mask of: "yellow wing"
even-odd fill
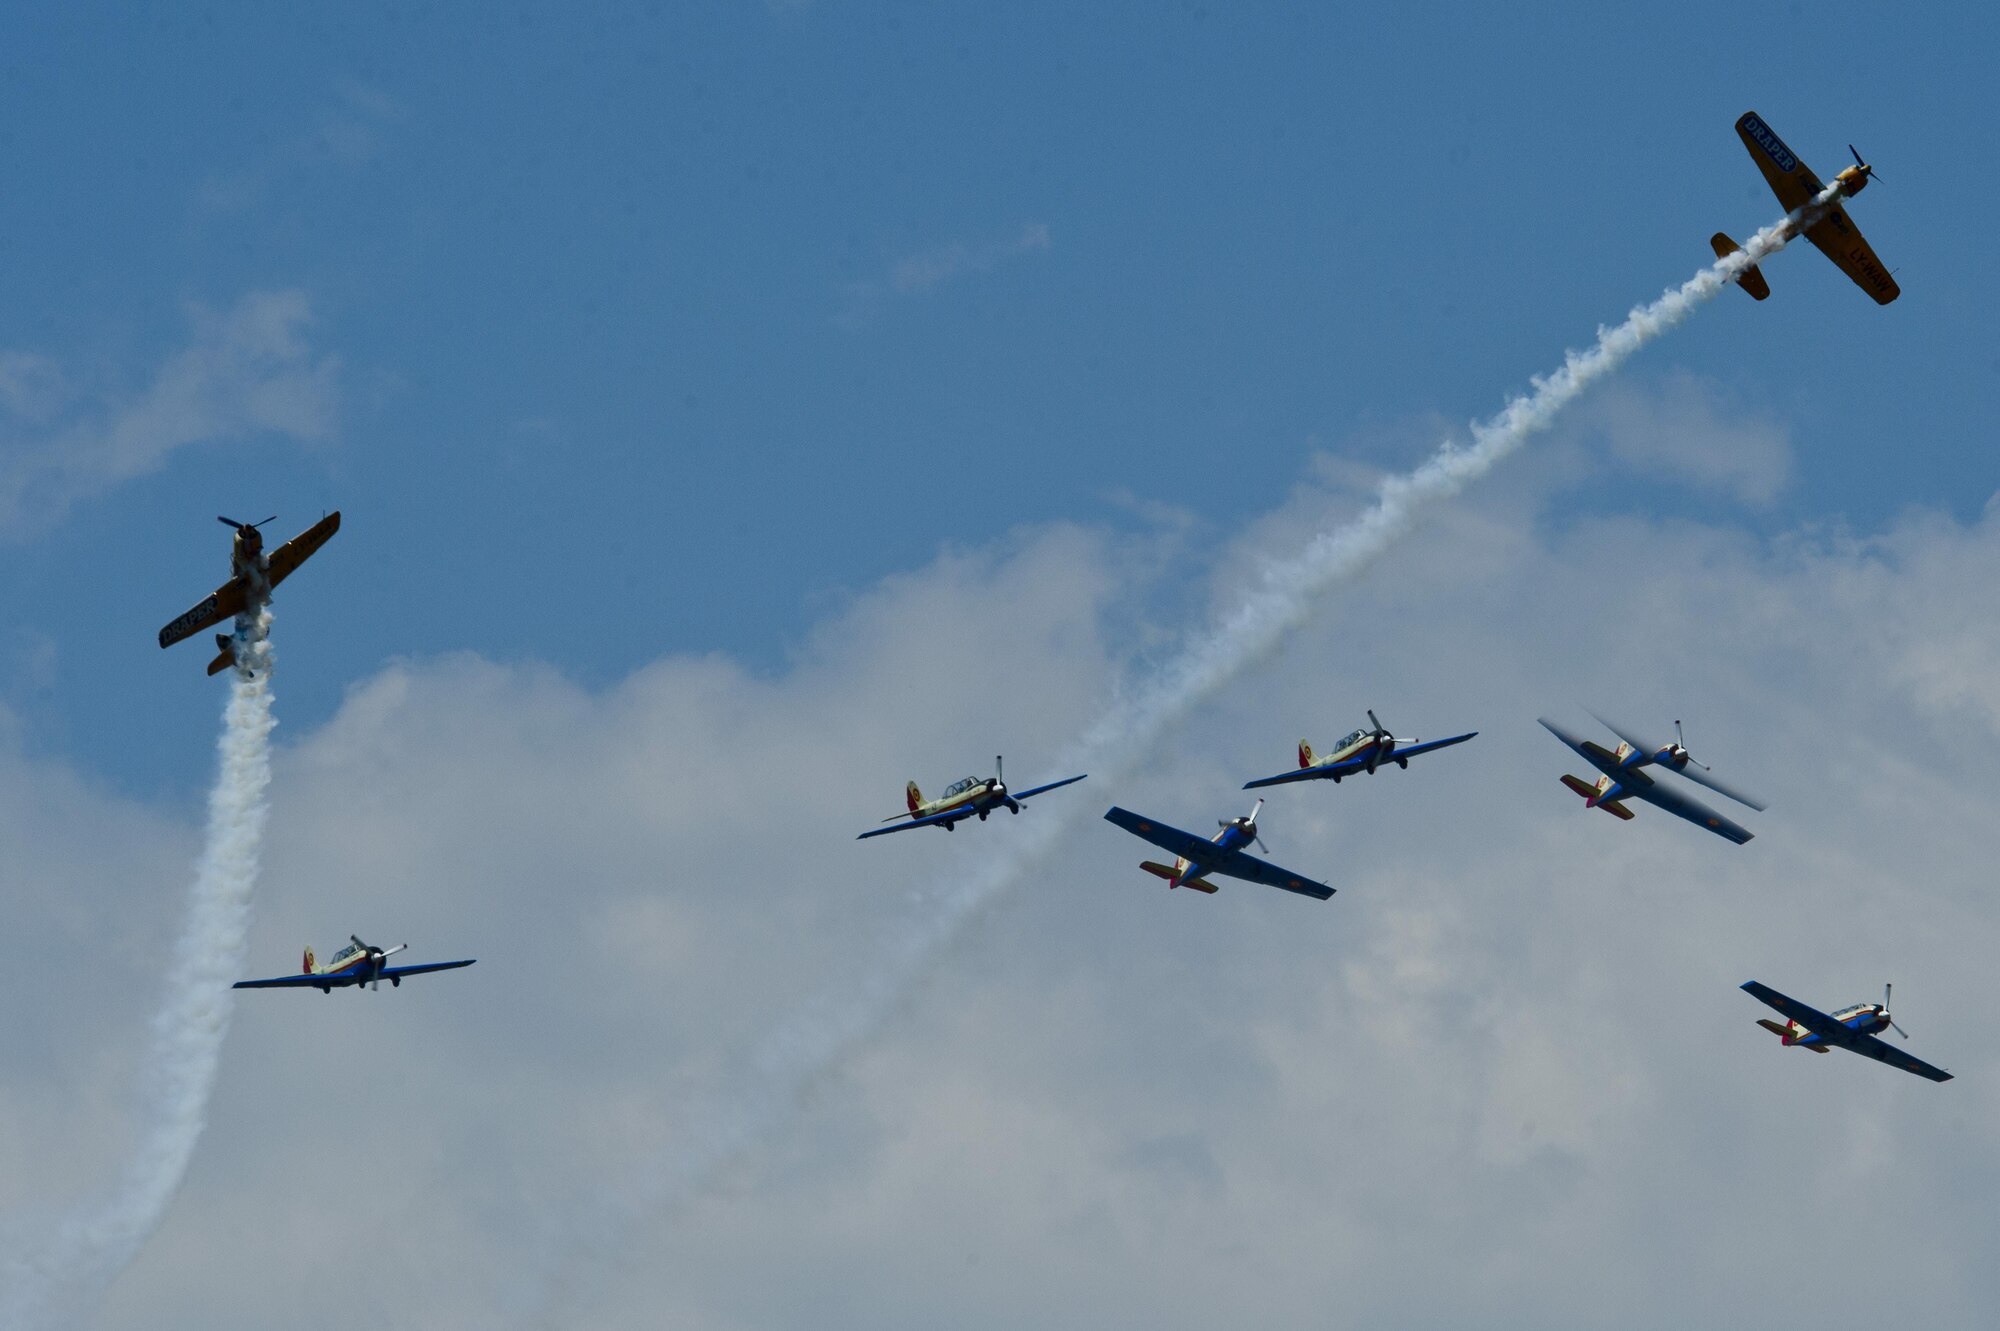
[[[247,597],[241,583],[233,579],[164,627],[159,634],[159,646],[166,648],[199,632],[233,618],[245,609]]]
[[[339,529],[341,514],[335,511],[270,554],[266,561],[268,583],[274,588],[324,544]]]
[[[1821,220],[1806,231],[1806,237],[1879,304],[1889,304],[1900,295],[1899,287],[1842,208],[1837,203]]]
[[[1746,112],[1736,123],[1736,130],[1784,209],[1788,213],[1811,201],[1825,187],[1755,112]]]

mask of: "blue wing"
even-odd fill
[[[1874,1035],[1857,1033],[1852,1035],[1846,1047],[1853,1052],[1936,1082],[1952,1080],[1952,1074],[1905,1053]]]
[[[1245,783],[1244,789],[1258,788],[1307,780],[1343,776],[1366,769],[1367,761],[1363,758],[1355,758],[1333,764],[1298,769]],[[1384,759],[1380,766],[1436,749],[1460,743],[1475,737],[1478,732],[1469,732],[1458,736],[1397,749],[1391,757]]]
[[[1707,805],[1661,782],[1634,780],[1642,775],[1631,771],[1619,778],[1628,784],[1626,797],[1641,799],[1740,845],[1751,839],[1754,834]]]
[[[973,815],[976,811],[969,803],[946,811],[872,830],[858,835],[857,839],[863,839],[920,827],[936,825],[947,825]]]
[[[381,972],[382,978],[399,978],[404,976],[466,967],[475,964],[476,958],[442,963],[432,963],[386,968]]]
[[[301,974],[268,979],[236,982],[232,987],[238,989],[294,987],[313,987],[347,982],[351,977],[338,974],[320,975]]]
[[[1182,858],[1211,864],[1219,848],[1209,840],[1114,806],[1104,816],[1108,821]]]
[[[1741,989],[1831,1043],[1847,1045],[1855,1033],[1830,1016],[1753,980],[1742,984]]]
[[[1621,780],[1625,779],[1629,773],[1618,762],[1615,754],[1590,741],[1581,738],[1566,731],[1546,718],[1538,718],[1539,723],[1546,729],[1600,771]]]
[[[1048,791],[1062,787],[1086,779],[1087,773],[1049,783],[1018,792],[1012,792],[1012,797],[1017,800],[1024,800]]]
[[[1209,875],[1218,873],[1273,887],[1322,900],[1330,898],[1336,890],[1332,887],[1304,877],[1238,850],[1230,850],[1209,861],[1204,872]]]

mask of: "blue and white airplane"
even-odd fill
[[[1021,802],[1039,795],[1086,779],[1087,773],[1010,793],[1004,781],[1003,757],[996,756],[996,776],[989,778],[966,777],[949,786],[935,799],[925,801],[915,780],[907,783],[906,792],[907,815],[892,815],[883,821],[895,824],[859,834],[859,840],[924,826],[940,826],[950,832],[960,820],[976,816],[981,822],[1002,807],[1017,815],[1021,810]]]
[[[1875,1032],[1892,1028],[1906,1040],[1910,1037],[1891,1020],[1888,1006],[1891,988],[1886,983],[1883,1004],[1857,1004],[1827,1015],[1757,982],[1744,982],[1741,988],[1788,1018],[1784,1025],[1760,1017],[1757,1024],[1779,1036],[1786,1047],[1799,1047],[1822,1053],[1836,1046],[1937,1082],[1952,1080],[1952,1074],[1906,1054],[1876,1037]]]
[[[1358,729],[1344,738],[1329,752],[1316,754],[1308,741],[1302,739],[1298,746],[1298,769],[1245,783],[1244,790],[1327,777],[1337,783],[1345,776],[1358,772],[1373,775],[1383,764],[1391,762],[1407,770],[1409,757],[1464,742],[1476,736],[1476,731],[1426,743],[1414,738],[1400,739],[1383,727],[1372,710],[1367,710],[1371,729]]]
[[[1170,889],[1183,886],[1213,895],[1219,887],[1208,879],[1212,873],[1233,877],[1324,900],[1334,894],[1335,889],[1247,854],[1240,848],[1253,843],[1262,848],[1255,822],[1264,800],[1260,799],[1248,816],[1218,821],[1220,832],[1206,839],[1115,806],[1104,817],[1133,834],[1175,854],[1174,866],[1144,860],[1140,867],[1168,881]]]
[[[1666,769],[1761,812],[1767,805],[1722,783],[1703,765],[1693,761],[1684,743],[1678,720],[1674,744],[1661,744],[1639,739],[1598,715],[1597,719],[1622,739],[1615,751],[1567,732],[1545,717],[1539,723],[1602,773],[1594,785],[1574,775],[1562,775],[1563,784],[1585,799],[1587,808],[1598,808],[1628,821],[1635,816],[1623,801],[1641,799],[1741,845],[1755,835],[1700,801],[1640,769],[1650,766]]]
[[[397,967],[385,966],[386,958],[408,948],[406,943],[385,950],[368,944],[351,934],[351,943],[323,965],[316,964],[312,948],[306,947],[303,958],[303,974],[268,979],[237,982],[231,987],[239,989],[297,987],[317,988],[326,994],[336,987],[371,985],[378,990],[381,979],[388,978],[393,987],[399,987],[402,978],[411,975],[465,967],[475,964],[475,959]]]

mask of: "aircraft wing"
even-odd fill
[[[920,818],[908,820],[859,834],[856,839],[864,839],[919,827],[953,823],[977,812],[970,804],[962,804],[952,809]]]
[[[205,630],[232,619],[247,607],[246,592],[239,581],[232,579],[193,607],[164,626],[159,633],[159,645],[165,648]]]
[[[1753,838],[1753,833],[1696,799],[1662,782],[1648,781],[1642,784],[1629,778],[1622,778],[1628,786],[1625,798],[1639,798],[1740,845]]]
[[[1104,816],[1108,821],[1182,858],[1211,863],[1205,856],[1212,856],[1219,848],[1207,839],[1114,806]]]
[[[340,977],[336,975],[319,975],[299,974],[268,979],[236,982],[231,988],[242,989],[296,987],[316,987],[323,984],[339,982]]]
[[[336,510],[325,516],[317,523],[272,552],[266,558],[267,580],[272,587],[277,586],[339,530],[341,515]]]
[[[1877,258],[1861,233],[1837,202],[1818,223],[1807,229],[1805,237],[1879,304],[1889,304],[1900,295],[1899,286]]]
[[[1017,800],[1024,800],[1048,791],[1062,787],[1086,779],[1087,773],[1049,783],[1019,792],[1013,792],[1012,797]]]
[[[1832,1043],[1847,1045],[1854,1035],[1853,1031],[1830,1016],[1754,980],[1742,984],[1742,989],[1788,1018]]]
[[[1885,1041],[1871,1034],[1851,1033],[1845,1047],[1853,1052],[1936,1082],[1952,1080],[1952,1074],[1907,1054]]]
[[[466,967],[475,964],[476,958],[442,963],[428,963],[405,966],[384,968],[381,974],[383,978],[398,978],[411,975]]]
[[[1245,783],[1244,789],[1258,788],[1306,780],[1344,776],[1357,771],[1366,771],[1367,759],[1357,758],[1322,766],[1297,769]],[[1460,736],[1398,748],[1392,758],[1383,760],[1384,764],[1440,748],[1464,742],[1476,736],[1477,732],[1469,732]]]
[[[1621,781],[1637,785],[1649,780],[1643,773],[1623,769],[1612,752],[1568,732],[1546,718],[1538,718],[1540,724],[1557,738],[1603,773]]]
[[[1754,112],[1746,112],[1736,123],[1736,128],[1751,156],[1773,190],[1785,211],[1789,213],[1809,202],[1825,187],[1803,163]]]
[[[1204,876],[1218,873],[1273,887],[1322,900],[1329,899],[1336,889],[1330,886],[1304,877],[1239,850],[1230,850],[1206,862]]]

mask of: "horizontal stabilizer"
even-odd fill
[[[1756,300],[1762,301],[1769,297],[1770,291],[1767,282],[1757,265],[1751,264],[1746,266],[1736,274],[1734,281]],[[1726,258],[1731,254],[1739,252],[1741,247],[1723,232],[1717,232],[1711,239],[1711,246],[1718,259]]]
[[[1218,890],[1217,884],[1199,878],[1184,880],[1180,886],[1214,895]]]
[[[1633,819],[1636,815],[1621,801],[1614,800],[1600,803],[1597,807],[1622,819],[1628,821]]]
[[[1140,866],[1143,870],[1168,880],[1171,882],[1177,875],[1176,870],[1169,866],[1150,861],[1142,861]]]
[[[237,663],[233,646],[225,638],[222,650],[208,665],[206,672],[209,676],[213,676]]]
[[[1578,795],[1586,799],[1593,798],[1596,793],[1595,786],[1573,775],[1564,774],[1561,778],[1562,783]]]

